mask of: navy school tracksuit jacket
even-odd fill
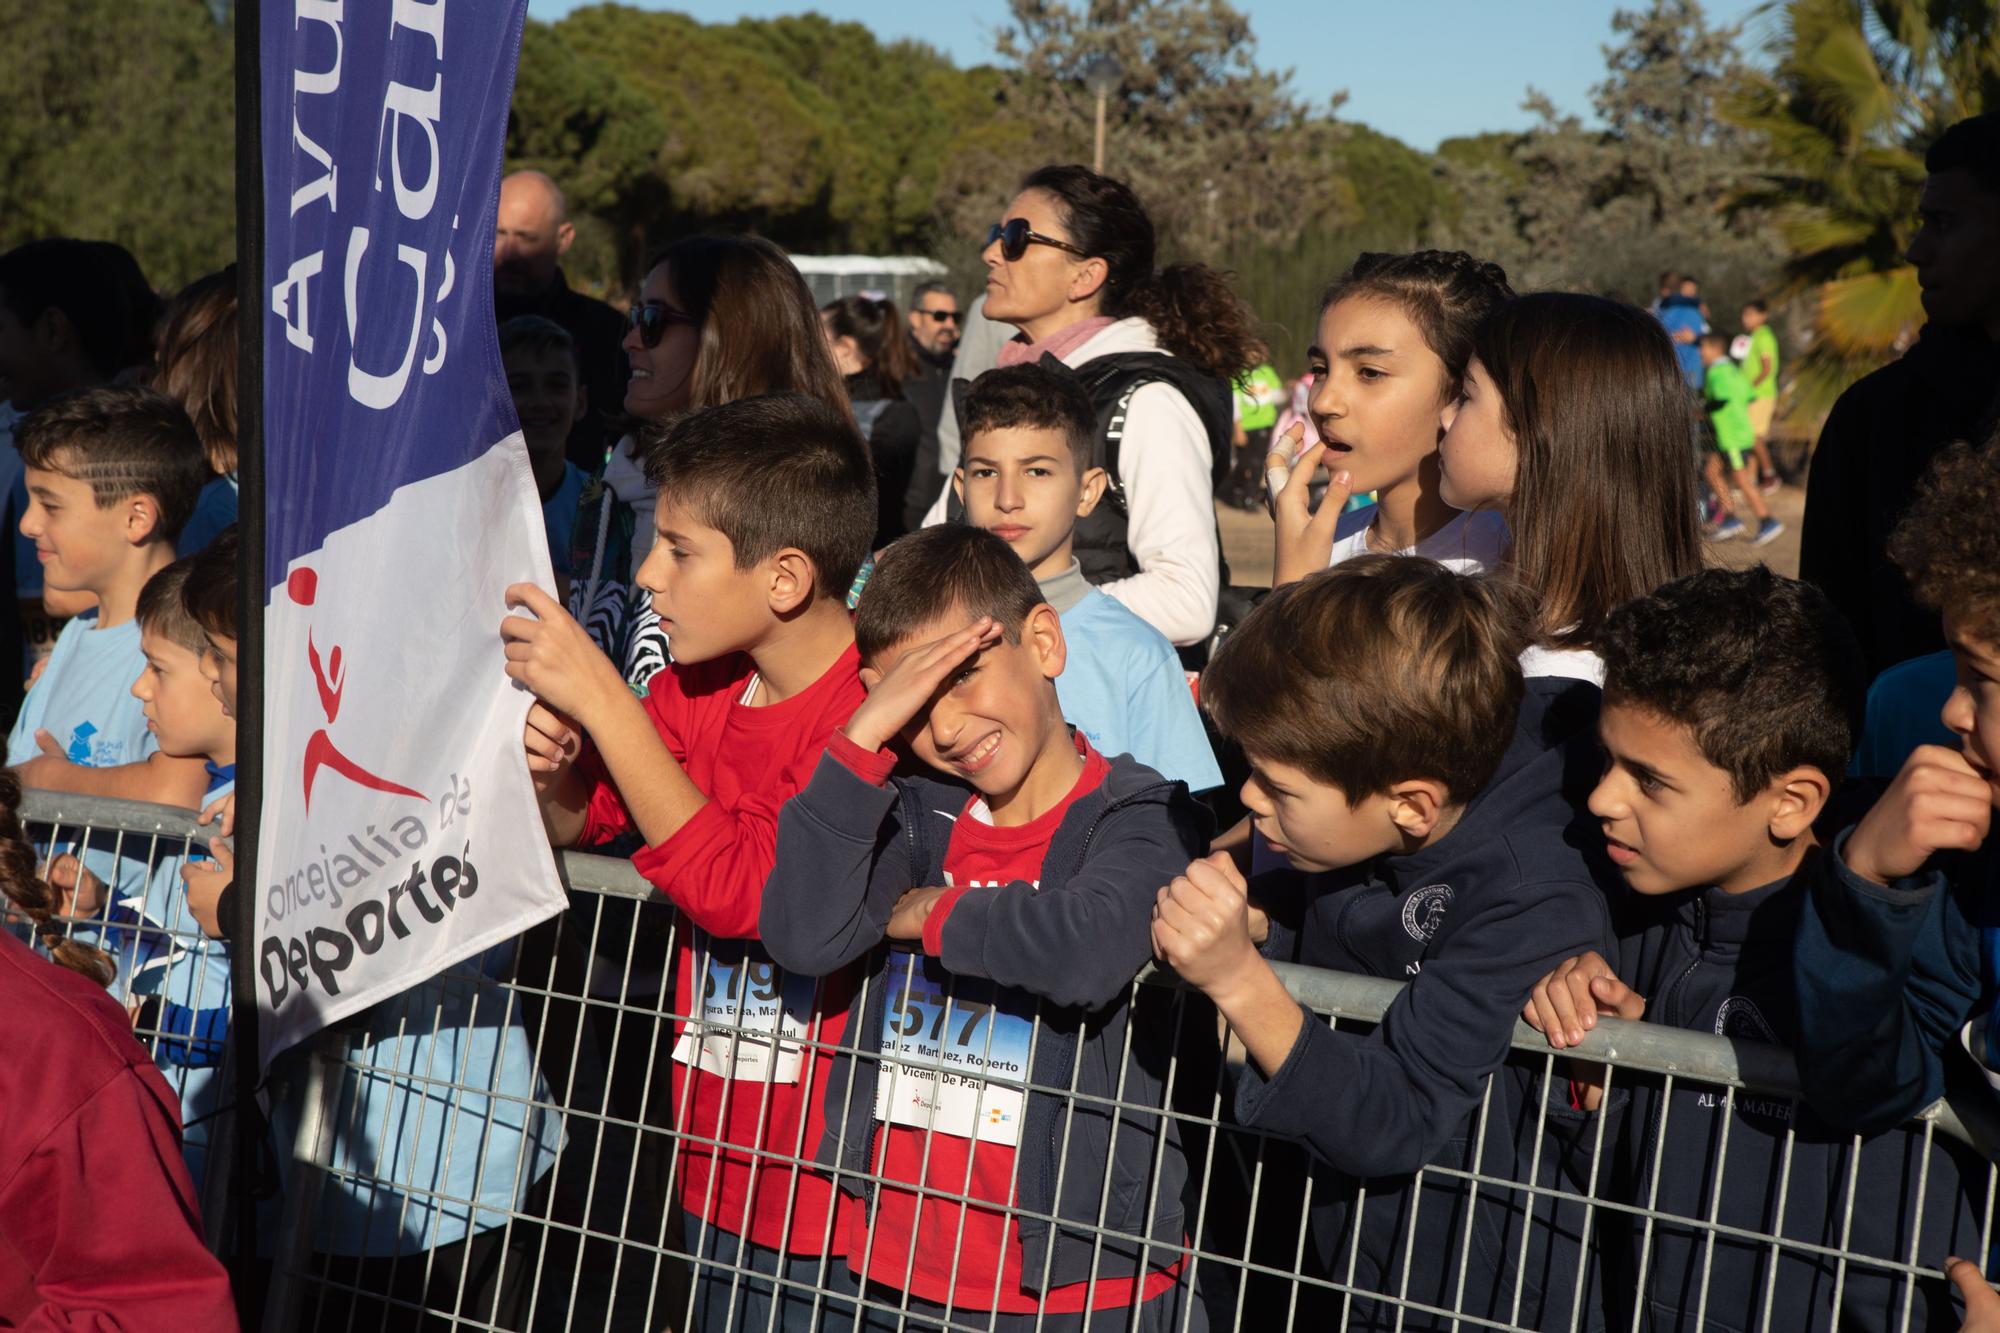
[[[1595,775],[1596,689],[1585,683],[1531,680],[1513,745],[1494,780],[1471,801],[1454,829],[1430,848],[1308,878],[1288,931],[1274,907],[1273,954],[1313,966],[1408,982],[1372,1032],[1339,1031],[1309,1015],[1289,1056],[1269,1080],[1246,1067],[1235,1103],[1240,1124],[1303,1141],[1317,1158],[1311,1224],[1323,1276],[1367,1291],[1406,1292],[1412,1300],[1507,1322],[1568,1327],[1576,1293],[1582,1211],[1542,1200],[1525,1230],[1519,1193],[1486,1189],[1473,1209],[1464,1180],[1416,1171],[1435,1165],[1520,1181],[1539,1162],[1538,1184],[1576,1189],[1577,1183],[1556,1178],[1567,1155],[1536,1149],[1536,1111],[1546,1103],[1551,1133],[1577,1131],[1585,1118],[1570,1108],[1566,1078],[1547,1089],[1540,1061],[1505,1064],[1514,1025],[1534,983],[1565,958],[1614,945],[1604,895],[1585,853],[1588,831],[1576,826],[1577,786]],[[1361,1303],[1350,1316],[1352,1328],[1394,1322],[1397,1313]],[[1489,1075],[1495,1075],[1484,1136],[1475,1142],[1475,1122]],[[1402,1327],[1429,1326],[1409,1314]],[[1519,1282],[1524,1236],[1529,1253]]]
[[[1139,1107],[1164,1105],[1173,1025],[1132,1016],[1132,982],[1151,957],[1150,915],[1157,891],[1206,849],[1211,821],[1182,785],[1119,755],[1098,788],[1077,798],[1051,839],[1038,889],[1023,882],[963,894],[943,924],[940,962],[950,974],[996,983],[996,1004],[1041,1018],[1027,1081],[1033,1086],[1074,1089],[1074,1098],[1027,1092],[1018,1149],[1018,1206],[1057,1219],[1019,1218],[1024,1274],[1057,1287],[1090,1279],[1129,1276],[1174,1262],[1188,1232],[1181,1199],[1187,1171],[1172,1122],[1104,1105],[1111,1097]],[[814,1155],[819,1166],[838,1170],[841,1189],[873,1205],[874,1186],[858,1177],[873,1168],[880,1034],[890,956],[883,934],[895,903],[911,887],[940,884],[953,821],[966,802],[966,789],[919,777],[873,786],[830,754],[823,757],[808,787],[784,806],[759,926],[764,945],[786,971],[815,976],[868,960],[826,1091],[826,1132]],[[1097,1236],[1096,1226],[1154,1243]]]
[[[1786,1240],[1904,1263],[1915,1240],[1920,1262],[1937,1268],[1948,1254],[1979,1254],[1979,1209],[1967,1191],[1983,1192],[1985,1165],[1975,1152],[1938,1133],[1933,1139],[1921,1201],[1916,1188],[1927,1157],[1921,1133],[1895,1129],[1855,1147],[1852,1137],[1788,1101],[1738,1092],[1732,1108],[1712,1085],[1677,1086],[1670,1098],[1658,1079],[1631,1082],[1629,1101],[1607,1102],[1607,1113],[1624,1119],[1612,1188],[1618,1198],[1655,1201],[1661,1211],[1756,1232],[1778,1231]],[[1620,976],[1648,999],[1646,1021],[1731,1038],[1794,1046],[1800,1033],[1792,956],[1809,882],[1825,870],[1816,854],[1789,879],[1736,895],[1708,889],[1621,903]],[[1760,1330],[1768,1283],[1772,1333],[1829,1328],[1838,1280],[1842,1329],[1901,1328],[1904,1286],[1865,1264],[1836,1265],[1799,1249],[1784,1249],[1774,1262],[1769,1245],[1718,1237],[1704,1273],[1705,1232],[1657,1221],[1650,1245],[1645,1295],[1652,1328]],[[1606,1213],[1604,1243],[1614,1251],[1605,1271],[1610,1324],[1627,1327],[1641,1237],[1624,1217]],[[1943,1280],[1934,1280],[1913,1292],[1911,1328],[1958,1327]],[[1787,1167],[1786,1130],[1794,1130]],[[1847,1209],[1850,1175],[1855,1197]]]

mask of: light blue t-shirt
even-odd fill
[[[567,577],[572,575],[572,545],[582,493],[589,479],[587,474],[574,463],[566,462],[563,480],[552,496],[541,505],[553,571],[557,576]]]
[[[238,521],[238,477],[234,472],[211,479],[200,492],[195,509],[176,542],[176,555],[184,558],[207,548],[221,532]]]
[[[1067,650],[1066,664],[1055,683],[1064,715],[1105,756],[1127,754],[1168,778],[1184,781],[1192,792],[1218,787],[1223,781],[1181,664],[1172,644],[1156,629],[1114,599],[1093,587],[1060,616]]]
[[[563,1120],[536,1065],[519,1000],[496,980],[510,969],[514,945],[511,941],[440,974],[340,1025],[351,1033],[337,1097],[328,1130],[333,1136],[331,1174],[323,1180],[313,1246],[326,1254],[373,1257],[415,1254],[502,1226],[554,1163],[564,1141]],[[281,1143],[296,1142],[302,1108],[296,1096],[274,1099],[273,1118]]]
[[[73,762],[93,767],[111,767],[145,760],[157,750],[157,742],[147,729],[142,703],[130,692],[145,666],[136,619],[102,630],[97,629],[98,613],[94,610],[71,619],[60,634],[42,676],[29,691],[9,737],[7,765],[17,765],[41,754],[34,735],[39,728],[49,730]]]

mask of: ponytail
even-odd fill
[[[1105,312],[1115,317],[1136,316],[1146,320],[1164,348],[1211,376],[1233,382],[1267,359],[1267,348],[1256,332],[1256,317],[1232,290],[1225,275],[1202,264],[1174,264],[1124,290],[1108,293]]]
[[[55,897],[48,884],[36,872],[35,855],[24,836],[18,815],[21,793],[19,778],[10,770],[0,771],[0,895],[26,916],[54,961],[103,986],[109,983],[116,972],[108,954],[69,938],[53,917]]]
[[[849,295],[820,307],[833,335],[852,338],[885,397],[901,398],[901,385],[920,374],[914,351],[895,302],[886,298],[879,300],[860,295]]]
[[[1265,345],[1256,333],[1256,318],[1232,290],[1225,275],[1201,264],[1174,264],[1161,271],[1155,268],[1156,232],[1148,214],[1128,184],[1078,165],[1048,165],[1028,175],[1020,188],[1048,193],[1062,209],[1064,226],[1077,247],[1108,266],[1100,300],[1101,313],[1114,318],[1144,318],[1164,348],[1208,375],[1233,382],[1267,358]]]

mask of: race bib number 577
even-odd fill
[[[1017,1146],[1029,1059],[1032,1019],[996,1006],[990,983],[952,976],[934,958],[897,952],[890,958],[880,1050],[884,1058],[878,1081],[876,1118],[889,1123],[1012,1146]]]

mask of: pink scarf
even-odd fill
[[[1037,362],[1046,354],[1062,360],[1102,330],[1117,321],[1107,316],[1096,316],[1067,326],[1039,341],[1029,341],[1025,334],[1018,334],[1001,346],[996,364],[1002,367]]]

